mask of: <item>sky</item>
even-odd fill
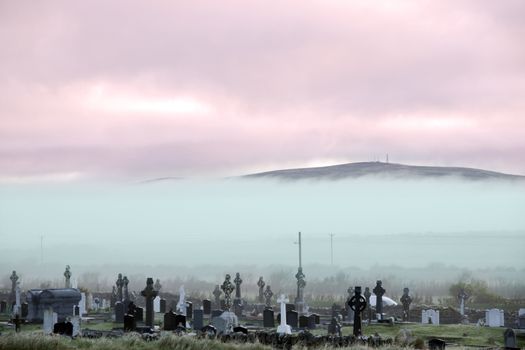
[[[0,183],[65,182],[84,180],[133,181],[166,176],[203,177],[226,176],[273,169],[383,159],[388,152],[391,162],[414,164],[467,166],[525,175],[525,137],[525,44],[524,2],[520,0],[378,1],[328,0],[286,1],[199,1],[0,1],[0,6]]]

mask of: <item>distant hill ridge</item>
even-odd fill
[[[331,179],[333,180],[351,178],[358,178],[366,176],[378,176],[400,178],[427,178],[458,177],[470,180],[525,180],[525,176],[519,175],[514,175],[480,169],[461,167],[419,166],[392,163],[378,162],[356,162],[329,166],[278,170],[251,174],[243,176],[245,178],[275,178],[287,180],[316,179]]]

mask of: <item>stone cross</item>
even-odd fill
[[[66,268],[64,273],[65,281],[65,288],[71,288],[71,283],[70,278],[71,280],[71,275],[70,266],[68,265],[66,265]]]
[[[122,280],[123,286],[123,296],[125,301],[129,301],[130,300],[128,287],[129,281],[127,277],[128,276],[124,276]]]
[[[409,319],[409,310],[412,299],[409,294],[409,288],[405,287],[403,291],[403,294],[400,300],[403,306],[403,321],[408,321]]]
[[[116,282],[117,290],[117,299],[118,301],[122,301],[123,299],[123,291],[122,293],[123,283],[122,275],[120,272],[118,275],[118,278]]]
[[[117,300],[117,294],[115,286],[112,286],[112,291],[110,301],[110,306],[113,307],[114,307]]]
[[[367,303],[365,299],[361,294],[361,286],[356,286],[354,290],[354,296],[352,296],[348,302],[348,306],[354,311],[353,335],[357,337],[362,335],[362,319],[361,314],[367,306]]]
[[[460,303],[460,313],[463,317],[465,314],[465,302],[468,298],[469,296],[464,289],[461,289],[459,293],[458,294],[458,299]]]
[[[369,287],[365,287],[364,297],[365,297],[367,303],[368,315],[368,324],[370,324],[372,319],[372,312],[370,302],[371,293]]]
[[[155,290],[160,291],[160,290],[162,287],[161,283],[160,285],[160,280],[158,279],[157,278],[154,286]]]
[[[141,291],[141,295],[146,298],[146,316],[145,325],[153,328],[154,318],[154,312],[153,299],[157,296],[158,292],[154,289],[153,284],[153,278],[147,278],[146,286],[144,290]]]
[[[10,302],[16,301],[15,300],[16,296],[15,291],[17,284],[18,284],[19,276],[17,275],[15,270],[13,270],[10,279],[12,283],[11,289],[11,293]]]
[[[225,275],[225,280],[221,286],[221,288],[225,295],[225,306],[228,312],[231,306],[231,294],[235,288],[231,282],[231,280],[230,282],[231,276],[228,274]]]
[[[262,276],[258,279],[257,285],[259,288],[259,294],[258,299],[259,303],[263,303],[264,301],[264,289],[265,283]]]
[[[222,293],[219,285],[216,285],[214,291],[211,293],[214,295],[215,301],[215,307],[218,309],[220,309],[221,305],[220,300],[220,296]]]
[[[272,306],[272,298],[274,293],[272,291],[270,285],[266,286],[266,291],[265,289],[264,294],[266,306],[267,307],[271,308]]]
[[[15,291],[15,306],[13,312],[14,315],[19,315],[21,311],[21,293],[20,284],[18,281],[17,284]]]
[[[303,312],[304,300],[304,289],[306,285],[305,276],[305,275],[302,270],[302,267],[299,267],[298,270],[297,274],[295,276],[297,280],[297,294],[295,302],[297,309],[298,312],[301,313]]]
[[[291,327],[287,324],[286,313],[286,305],[289,301],[289,299],[283,294],[281,294],[280,298],[276,301],[281,304],[280,305],[280,320],[281,320],[280,324],[277,329],[277,333],[282,334],[291,334]]]
[[[235,290],[236,293],[235,298],[237,299],[241,299],[241,289],[240,287],[243,281],[240,276],[240,273],[237,272],[236,274],[236,278],[234,279],[235,287],[236,285]]]
[[[382,282],[383,281],[379,280],[376,282],[376,286],[373,290],[374,295],[375,293],[376,299],[376,313],[380,315],[379,317],[383,318],[382,317],[383,309],[383,305],[382,298],[385,293],[385,289],[382,286]]]

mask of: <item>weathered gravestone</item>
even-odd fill
[[[202,329],[204,326],[204,311],[201,309],[195,309],[193,312],[193,329],[198,330]]]
[[[186,314],[187,318],[192,319],[193,311],[193,303],[189,301],[187,301],[186,304]]]
[[[465,314],[465,302],[469,297],[469,296],[464,289],[461,289],[457,296],[459,303],[460,311],[460,313],[463,317]]]
[[[160,312],[159,310],[160,313],[165,313],[166,311],[167,302],[166,299],[162,299],[161,297],[159,305]]]
[[[403,294],[400,300],[403,306],[403,321],[407,322],[408,320],[409,322],[409,314],[410,304],[412,303],[412,299],[409,294],[409,288],[405,287],[403,291]]]
[[[169,312],[164,314],[164,323],[163,321],[164,326],[164,330],[168,331],[175,330],[176,327],[175,322],[175,318],[176,314],[171,311]]]
[[[300,329],[304,329],[309,328],[309,321],[308,323],[309,318],[307,316],[301,315],[300,317],[299,315],[298,325]]]
[[[342,334],[341,329],[341,325],[338,320],[338,317],[332,317],[331,322],[328,327],[328,334],[331,335],[336,335],[340,337],[341,337]]]
[[[525,308],[520,308],[518,311],[518,328],[523,329],[525,328]]]
[[[270,285],[266,286],[266,290],[264,292],[265,304],[267,308],[271,308],[272,306],[272,298],[274,294],[272,291]]]
[[[125,315],[124,316],[124,331],[127,332],[131,332],[136,330],[136,323],[135,316],[131,314],[127,314]]]
[[[122,302],[119,301],[115,303],[115,322],[118,323],[123,323],[124,321],[124,316],[125,312],[124,310],[124,306]]]
[[[428,324],[439,325],[440,323],[439,310],[427,309],[429,310],[422,310],[422,324]]]
[[[211,323],[216,329],[219,334],[228,334],[232,332],[234,327],[238,326],[238,318],[233,312],[225,311],[221,315],[217,317],[213,317]]]
[[[311,330],[316,328],[317,324],[317,318],[320,317],[316,314],[310,314],[308,317],[308,328],[311,329]]]
[[[376,299],[376,314],[378,315],[378,319],[382,319],[383,315],[383,303],[382,298],[386,291],[382,286],[382,281],[377,279],[376,286],[373,290],[374,295],[375,293]]]
[[[506,349],[514,349],[519,348],[517,345],[516,336],[515,331],[511,328],[507,328],[505,332],[504,333],[504,345]]]
[[[123,291],[122,289],[124,284],[122,276],[122,273],[119,273],[118,276],[116,283],[117,289],[117,301],[123,302]]]
[[[486,310],[485,319],[486,320],[485,324],[490,327],[503,327],[504,325],[504,311],[499,309],[494,308],[492,309]]]
[[[350,286],[347,290],[348,295],[347,299],[346,308],[346,321],[349,322],[353,322],[354,318],[354,309],[353,311],[351,307],[350,309],[348,302],[354,295],[354,288]]]
[[[180,328],[186,328],[187,321],[187,317],[184,315],[176,314],[174,320],[175,325],[175,329]]]
[[[236,278],[234,279],[235,287],[235,297],[233,307],[234,305],[234,313],[235,313],[237,317],[241,317],[243,312],[243,304],[241,294],[241,285],[243,281],[240,276],[239,272],[236,273]]]
[[[0,313],[7,313],[7,301],[3,300],[0,303]]]
[[[370,303],[370,298],[372,294],[369,287],[365,287],[365,291],[364,291],[363,295],[366,301],[367,308],[366,309],[368,310],[367,314],[368,314],[367,318],[368,320],[368,324],[370,324],[372,319],[372,307]]]
[[[15,270],[13,270],[11,275],[10,278],[12,284],[11,287],[11,291],[9,301],[12,302],[16,302],[16,288],[18,284],[19,276],[17,275]]]
[[[286,312],[286,314],[287,324],[294,329],[298,328],[298,315],[299,315],[297,311],[293,310],[294,311],[290,311]]]
[[[138,322],[143,322],[144,320],[144,309],[141,307],[136,307],[135,310],[135,320]],[[150,327],[152,327],[151,325]]]
[[[275,323],[274,320],[275,320],[274,316],[274,312],[272,309],[268,308],[266,308],[263,312],[263,327],[267,328],[271,328],[275,327]]]
[[[154,289],[153,284],[153,278],[149,277],[151,278],[147,278],[147,284],[144,290],[142,292],[141,290],[141,295],[145,298],[146,304],[146,318],[145,325],[149,327],[153,327],[154,318],[153,299],[157,296],[158,292]]]
[[[221,286],[221,288],[225,295],[224,302],[224,310],[229,311],[232,304],[231,303],[231,294],[234,290],[235,288],[231,282],[231,280],[230,282],[231,276],[228,274],[225,275],[225,280]]]
[[[354,295],[348,302],[348,306],[354,311],[353,330],[353,336],[358,337],[362,335],[362,322],[361,315],[367,305],[366,300],[361,294],[361,287],[357,285],[354,289]]]
[[[49,308],[44,310],[43,317],[43,331],[45,335],[48,335],[53,333],[54,324],[58,322],[58,317],[57,313],[53,312],[53,308]]]
[[[258,302],[262,304],[263,302],[264,304],[264,289],[265,283],[262,276],[260,276],[258,282],[257,281],[258,291]]]
[[[214,290],[213,292],[215,303],[215,308],[218,309],[222,309],[221,300],[220,301],[220,296],[222,293],[219,285],[216,285]]]
[[[154,298],[153,303],[154,312],[157,313],[161,312],[160,309],[160,295],[159,297],[158,295]]]
[[[29,307],[29,305],[27,302],[23,302],[21,305],[21,316],[24,320],[28,315]]]
[[[203,300],[202,301],[203,311],[205,315],[209,315],[211,312],[212,305],[210,300],[209,299],[205,299]]]

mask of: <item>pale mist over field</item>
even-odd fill
[[[0,263],[4,271],[21,270],[27,275],[34,273],[59,277],[63,266],[70,264],[78,271],[94,271],[112,276],[120,269],[147,271],[152,267],[187,266],[188,270],[179,269],[171,270],[172,275],[186,276],[198,266],[229,266],[233,268],[248,266],[263,269],[273,266],[297,266],[297,233],[301,230],[303,241],[303,265],[308,266],[330,265],[330,234],[334,234],[333,255],[334,268],[356,267],[366,269],[376,265],[412,268],[425,267],[435,264],[469,269],[512,268],[524,271],[525,221],[525,184],[521,182],[489,181],[468,181],[452,179],[428,180],[398,180],[369,177],[358,179],[335,181],[286,181],[231,178],[214,180],[182,180],[104,185],[84,184],[11,185],[0,188]]]

